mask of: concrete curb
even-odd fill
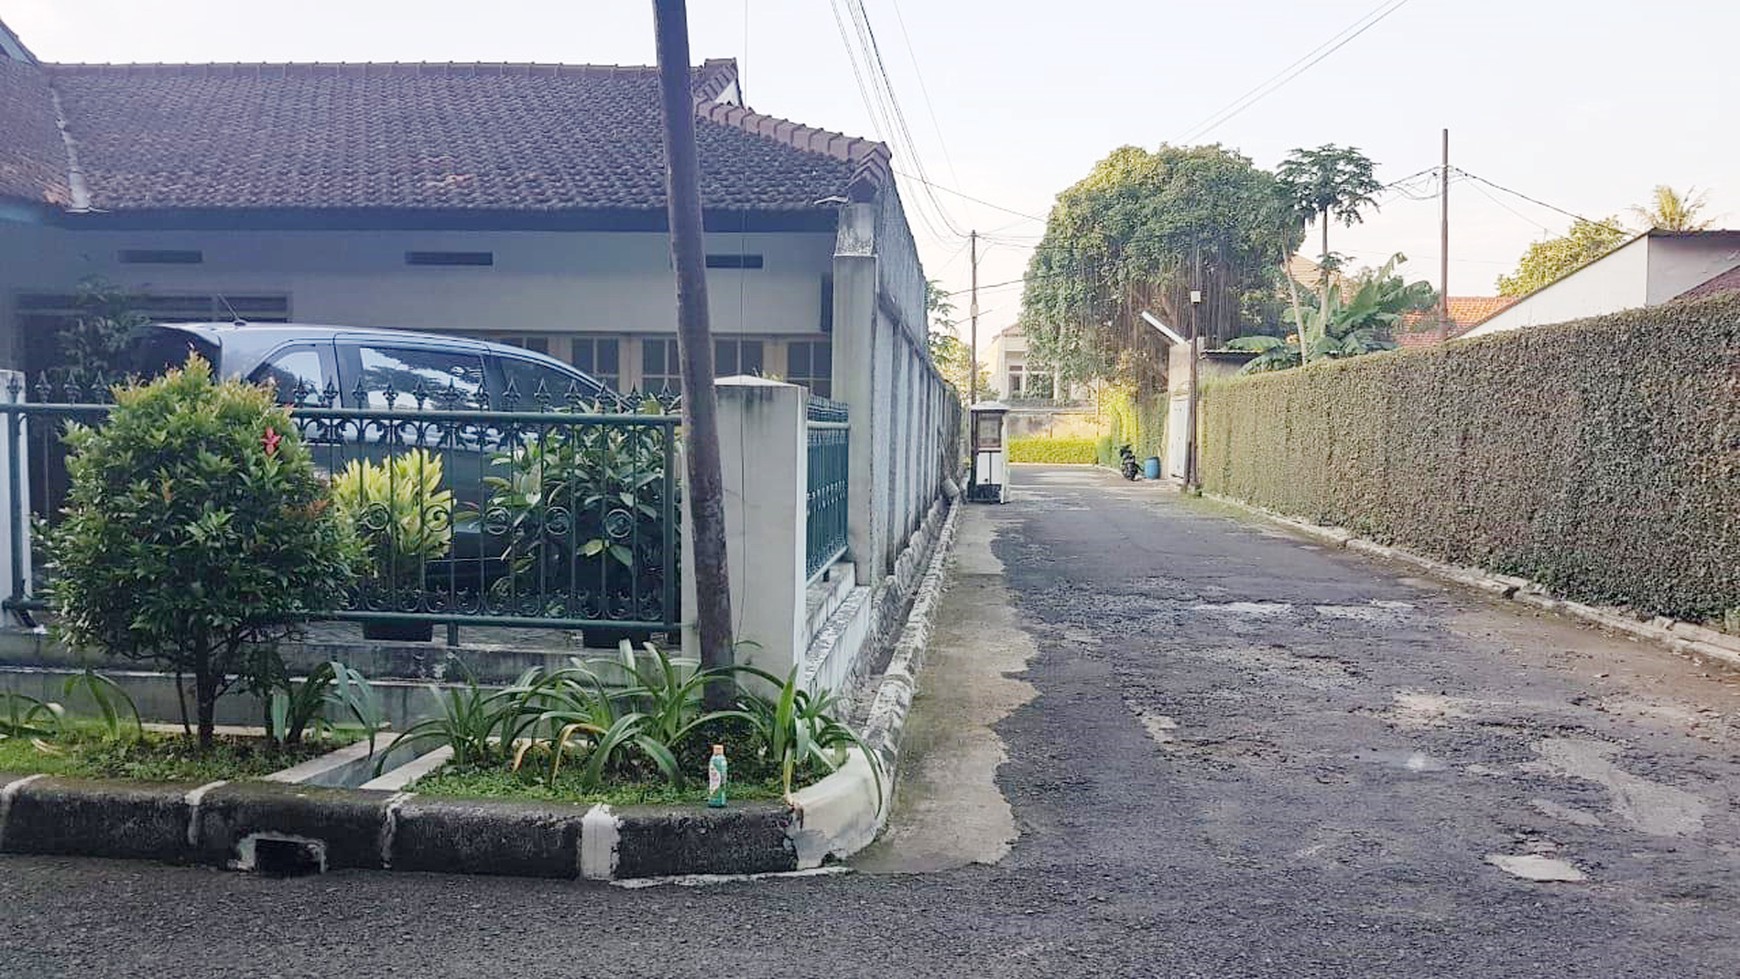
[[[1263,518],[1297,532],[1364,555],[1407,564],[1437,578],[1551,612],[1568,615],[1614,632],[1662,645],[1672,651],[1699,661],[1712,660],[1740,670],[1740,638],[1685,621],[1662,617],[1644,621],[1615,608],[1597,607],[1553,596],[1546,587],[1532,580],[1444,562],[1407,550],[1364,539],[1343,528],[1312,524],[1238,499],[1205,492],[1207,498]]]
[[[856,752],[838,771],[793,795],[791,802],[795,817],[787,833],[796,855],[796,870],[813,869],[830,860],[843,859],[870,844],[882,830],[892,806],[902,731],[917,689],[917,679],[929,641],[932,621],[945,581],[946,562],[952,551],[963,504],[958,499],[949,509],[923,577],[918,584],[912,609],[896,640],[890,661],[877,686],[861,736],[870,753]]]
[[[85,780],[0,772],[0,853],[109,857],[198,864],[271,874],[350,868],[597,880],[775,873],[811,869],[857,852],[880,833],[891,807],[901,734],[913,699],[962,508],[949,506],[886,671],[877,683],[862,737],[870,752],[855,752],[839,770],[781,803],[746,803],[721,809],[603,806],[426,797],[400,790],[447,759],[440,749],[356,788],[326,787],[290,779],[333,780],[365,763],[355,748],[343,749],[270,779],[202,784]]]

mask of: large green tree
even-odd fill
[[[1246,310],[1261,297],[1272,298],[1279,283],[1274,257],[1297,248],[1303,232],[1276,178],[1239,153],[1216,146],[1162,147],[1152,152],[1128,145],[1112,152],[1081,181],[1060,194],[1027,270],[1022,322],[1033,358],[1053,368],[1058,385],[1109,377],[1152,387],[1164,373],[1164,340],[1139,318],[1144,309],[1185,331],[1195,314],[1200,332],[1216,344],[1241,332]],[[1189,292],[1199,289],[1202,302],[1193,310]]]
[[[1497,291],[1504,296],[1522,296],[1541,288],[1607,254],[1626,241],[1630,234],[1615,218],[1610,217],[1598,222],[1577,219],[1566,235],[1531,244],[1520,260],[1514,274],[1498,276]]]

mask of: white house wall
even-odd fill
[[[1587,266],[1524,298],[1470,331],[1466,337],[1476,337],[1526,327],[1560,322],[1643,306],[1649,303],[1650,263],[1650,237],[1641,237]]]
[[[85,275],[100,275],[126,288],[163,293],[287,293],[292,317],[301,322],[461,331],[519,332],[668,333],[674,331],[673,282],[665,234],[617,232],[147,232],[79,231],[0,225],[0,284],[7,303],[19,291],[64,291]],[[764,268],[747,270],[711,269],[708,275],[712,327],[717,333],[819,334],[823,280],[831,271],[833,235],[826,233],[710,234],[708,252],[763,255]],[[205,260],[199,265],[121,265],[116,258],[120,249],[199,249]],[[404,257],[408,251],[492,251],[493,267],[408,266]]]
[[[1672,300],[1688,290],[1740,265],[1740,233],[1729,234],[1711,233],[1683,237],[1667,236],[1652,238],[1648,276],[1647,305],[1654,305]]]

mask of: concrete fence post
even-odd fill
[[[783,678],[804,655],[808,495],[807,393],[803,387],[754,377],[730,377],[716,383],[731,596],[739,664],[749,664]]]

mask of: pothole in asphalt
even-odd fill
[[[1241,617],[1250,617],[1269,618],[1288,614],[1294,607],[1288,603],[1234,601],[1221,603],[1200,602],[1188,607],[1191,611],[1206,612]]]
[[[1470,702],[1460,698],[1416,692],[1398,692],[1393,696],[1394,704],[1385,717],[1399,727],[1416,729],[1448,726],[1451,721],[1467,719],[1471,716],[1467,708]]]
[[[1539,854],[1510,855],[1504,854],[1490,854],[1485,857],[1485,862],[1516,877],[1537,882],[1582,882],[1587,880],[1587,876],[1568,861]]]
[[[1539,798],[1530,800],[1529,805],[1536,811],[1545,816],[1585,827],[1600,827],[1604,825],[1601,819],[1596,815],[1587,811],[1548,800]]]
[[[1610,808],[1615,814],[1641,832],[1658,836],[1684,836],[1700,832],[1709,805],[1697,795],[1626,772],[1611,759],[1621,751],[1621,746],[1610,742],[1567,738],[1551,738],[1533,745],[1541,760],[1524,766],[1533,770],[1591,781],[1606,787],[1610,794]]]
[[[1437,772],[1447,770],[1448,764],[1421,751],[1408,749],[1393,749],[1395,750],[1363,751],[1354,754],[1356,760],[1377,763],[1411,772]]]
[[[1236,668],[1261,673],[1317,691],[1345,689],[1354,686],[1354,675],[1341,661],[1323,657],[1304,657],[1291,654],[1283,650],[1250,646],[1246,647],[1211,647],[1186,650],[1185,655]]]
[[[1416,607],[1413,603],[1398,601],[1373,601],[1363,605],[1313,605],[1313,610],[1321,617],[1336,620],[1373,624],[1393,624],[1408,618]]]

